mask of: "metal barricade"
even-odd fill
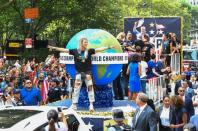
[[[67,90],[69,94],[68,95],[69,98],[72,98],[72,89],[73,91],[72,84],[72,78],[69,78],[68,81],[67,86]]]
[[[181,70],[180,64],[181,66],[180,60],[181,62],[180,57],[180,53],[175,53],[171,55],[171,68],[172,72],[176,74],[180,74],[180,68]]]
[[[163,98],[163,97],[165,94],[166,89],[165,76],[159,76],[161,77],[156,77],[148,79],[147,88],[147,92],[149,99],[151,99],[155,102],[153,103],[157,103],[160,102]]]

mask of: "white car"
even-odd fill
[[[58,111],[57,108],[58,107],[46,106],[20,106],[16,107],[0,108],[0,131],[46,131],[44,130],[48,123],[47,116],[47,112],[52,109],[54,109]],[[67,117],[67,121],[69,130],[74,131],[89,131],[89,128],[85,124],[81,118],[74,110],[66,108],[62,108],[62,111],[65,115]]]

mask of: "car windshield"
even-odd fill
[[[21,121],[22,120],[34,115],[39,113],[43,111],[28,110],[16,109],[9,109],[7,110],[0,110],[0,129],[9,128],[15,124]]]

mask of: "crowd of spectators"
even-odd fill
[[[72,90],[68,88],[68,82],[70,78],[65,69],[65,65],[58,62],[58,58],[55,58],[54,55],[49,55],[45,62],[38,62],[34,59],[30,60],[31,61],[24,62],[17,60],[13,63],[4,59],[1,59],[0,66],[0,105],[41,105],[53,102],[60,100],[66,99],[69,97],[69,93]]]
[[[160,130],[170,130],[174,128],[178,131],[183,130],[183,126],[187,123],[190,122],[197,125],[196,117],[194,107],[198,106],[198,99],[197,94],[198,90],[198,72],[190,73],[190,69],[186,72],[181,72],[181,79],[175,80],[175,91],[171,90],[172,88],[168,86],[172,77],[171,70],[171,55],[175,53],[180,53],[180,43],[177,39],[175,33],[167,33],[162,36],[161,53],[159,53],[159,59],[156,59],[156,52],[154,44],[150,42],[150,37],[144,32],[137,37],[130,32],[127,33],[126,38],[124,31],[118,34],[117,38],[124,52],[129,53],[129,63],[124,65],[119,75],[113,82],[113,87],[114,98],[117,100],[122,100],[127,97],[130,100],[135,101],[140,108],[141,112],[137,110],[133,122],[137,125],[137,116],[139,117],[144,109],[147,109],[149,113],[148,118],[155,112],[154,108],[147,107],[148,98],[146,97],[147,91],[147,84],[149,79],[156,78],[163,76],[166,80],[166,92],[166,96],[164,96],[162,105],[154,118],[153,115],[151,120],[146,121],[148,128],[156,129],[155,125],[150,126],[150,122],[154,122],[156,125],[159,120],[160,126]],[[70,77],[67,73],[64,64],[59,63],[58,59],[53,55],[49,55],[44,62],[38,62],[34,59],[25,62],[17,60],[15,62],[11,62],[5,59],[0,59],[0,106],[7,105],[17,106],[18,105],[44,105],[53,102],[66,99],[71,96],[72,90],[69,85]],[[137,130],[142,127],[140,122],[139,125],[131,127]],[[170,92],[174,92],[174,96],[170,96]],[[143,91],[143,94],[139,93]]]
[[[195,118],[196,117],[195,112],[195,108],[197,105],[197,96],[198,76],[198,72],[192,72],[190,68],[178,75],[177,79],[174,79],[175,75],[171,68],[171,57],[177,53],[181,53],[181,45],[179,41],[174,33],[168,33],[162,35],[162,39],[161,46],[158,53],[156,48],[150,39],[148,33],[147,35],[144,27],[139,34],[135,36],[134,33],[128,32],[126,36],[124,32],[119,33],[117,37],[118,40],[123,49],[123,51],[129,54],[129,63],[123,66],[123,68],[116,80],[113,84],[115,99],[123,99],[127,96],[128,99],[137,102],[138,94],[142,92],[149,96],[148,86],[149,79],[164,77],[166,84],[160,85],[162,88],[166,89],[166,93],[164,94],[163,103],[159,111],[157,109],[157,116],[156,120],[146,121],[150,130],[155,130],[153,126],[149,126],[150,122],[154,121],[155,124],[160,123],[160,131],[166,130],[166,131],[174,129],[178,131],[182,131],[185,124],[191,122],[196,125]],[[138,127],[137,126],[133,127],[136,130],[142,130],[143,125]],[[120,81],[121,85],[115,85],[119,79]],[[159,56],[157,60],[156,58],[157,54]],[[149,100],[148,100],[147,104],[150,105]],[[139,116],[138,112],[134,114]],[[155,111],[155,106],[152,110]],[[133,124],[136,123],[134,119]],[[141,37],[139,36],[141,32]],[[116,95],[121,94],[123,95]],[[155,87],[158,88],[158,86]]]

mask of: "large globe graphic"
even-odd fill
[[[107,47],[111,45],[112,45],[116,48],[112,49],[109,49],[102,52],[100,53],[122,53],[122,49],[119,43],[115,37],[106,31],[99,29],[86,29],[79,32],[72,37],[68,43],[66,47],[68,49],[74,49],[78,48],[79,41],[82,37],[86,37],[88,40],[88,44],[89,42],[88,48],[94,48]],[[95,84],[98,85],[105,85],[112,82],[118,75],[120,73],[122,66],[122,64],[118,64],[114,63],[115,64],[108,64],[110,65],[105,64],[101,65],[92,65],[92,72]],[[70,76],[74,79],[76,74],[75,65],[71,64],[67,64],[66,67],[66,69]]]

